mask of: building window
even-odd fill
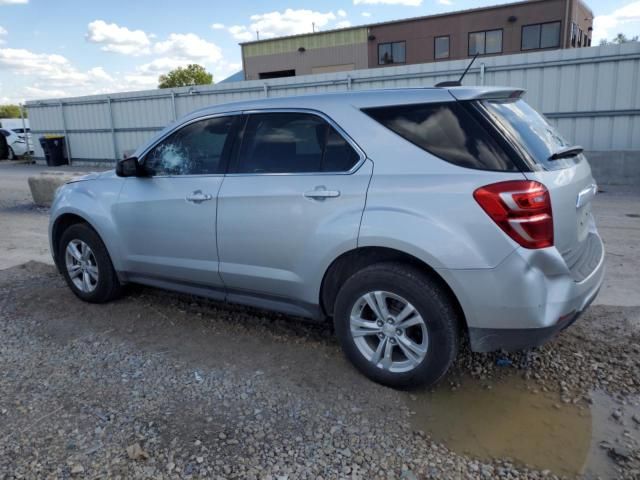
[[[405,40],[400,42],[382,43],[378,45],[378,65],[406,63],[406,44]]]
[[[259,78],[262,79],[269,79],[285,77],[291,77],[295,76],[295,70],[280,70],[282,71],[277,71],[263,72],[259,73]]]
[[[541,24],[527,25],[522,27],[521,46],[521,50],[528,50],[548,48],[556,48],[560,46],[560,30],[561,23],[558,21]]]
[[[442,59],[450,57],[450,36],[439,36],[434,38],[434,53],[435,59]]]
[[[587,40],[587,44],[586,42],[585,46],[590,47],[591,45],[591,38],[588,37]]]
[[[571,46],[574,47],[576,46],[578,28],[577,24],[573,23],[572,22],[571,35]]]
[[[502,53],[502,39],[503,33],[502,28],[498,30],[494,30],[479,32],[475,32],[469,33],[469,37],[468,52],[470,56],[478,54],[489,54]]]

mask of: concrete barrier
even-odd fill
[[[52,203],[57,188],[75,177],[86,175],[88,173],[64,172],[43,172],[38,175],[32,176],[28,178],[29,187],[35,204],[39,206],[50,207]]]
[[[617,185],[640,186],[640,151],[590,151],[585,153],[591,166],[593,175],[599,185]]]

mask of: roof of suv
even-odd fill
[[[281,108],[296,108],[319,109],[330,104],[338,103],[342,104],[347,103],[362,108],[393,104],[404,104],[424,102],[499,98],[519,97],[525,91],[510,87],[470,87],[462,86],[447,88],[404,88],[333,92],[328,93],[256,99],[213,105],[199,109],[191,113],[188,117],[195,117],[207,114],[258,109]]]

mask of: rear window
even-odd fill
[[[497,171],[515,171],[519,170],[506,153],[483,126],[458,102],[447,102],[370,108],[362,111],[403,138],[430,153],[450,163],[467,168]]]
[[[572,146],[542,115],[522,100],[510,101],[484,101],[482,104],[491,116],[513,141],[525,149],[527,153],[535,163],[541,164],[548,169],[560,169],[573,165],[583,157],[579,155],[574,157],[555,160],[548,160],[558,150]]]

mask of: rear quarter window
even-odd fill
[[[532,162],[542,166],[548,170],[556,170],[571,167],[585,158],[581,155],[551,161],[551,156],[560,149],[572,146],[546,119],[543,115],[530,106],[523,100],[506,100],[504,101],[488,101],[482,102],[483,108],[488,112],[494,123],[501,127],[511,141],[524,149]]]
[[[517,167],[488,131],[458,102],[388,106],[364,109],[363,112],[406,140],[445,161],[462,167],[482,170],[501,171],[520,171]]]

